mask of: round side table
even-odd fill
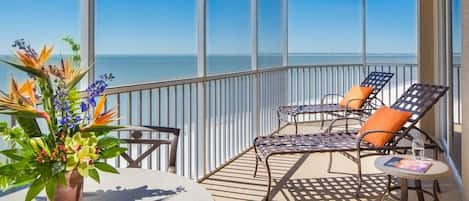
[[[384,196],[392,191],[400,189],[401,191],[401,201],[408,201],[408,190],[415,190],[419,201],[423,201],[424,199],[423,194],[427,194],[431,196],[438,201],[437,189],[437,185],[433,185],[433,192],[422,189],[421,180],[431,180],[435,181],[441,178],[448,176],[449,172],[449,167],[444,163],[440,161],[429,159],[424,159],[432,162],[432,164],[428,170],[424,173],[420,173],[397,168],[383,165],[393,157],[410,158],[413,156],[409,155],[390,155],[386,156],[378,157],[375,161],[375,167],[389,176],[394,176],[400,178],[400,186],[390,186],[390,179],[388,179],[388,189],[382,195],[378,200],[382,200]],[[414,180],[415,186],[411,187],[408,184],[408,180]]]

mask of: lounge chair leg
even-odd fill
[[[356,195],[357,199],[358,197],[359,199],[361,190],[362,186],[362,174],[361,165],[360,152],[358,152],[357,157],[358,155],[357,160],[358,172],[357,177],[357,181],[358,185]]]
[[[346,121],[345,126],[345,130],[347,134],[348,132],[348,121],[349,123],[348,118],[346,118],[345,121]]]
[[[278,135],[280,132],[281,124],[281,120],[280,113],[281,112],[277,111],[278,123],[278,127],[277,131]]]
[[[391,188],[392,176],[391,175],[387,175],[388,182],[387,183],[387,192],[390,193],[391,193]]]
[[[253,176],[255,178],[257,175],[258,168],[258,164],[259,160],[257,156],[256,157],[256,161],[255,168]]]
[[[268,176],[268,184],[267,191],[266,195],[265,200],[270,200],[271,183],[271,173],[268,161],[268,156],[265,160],[265,165],[267,170]]]
[[[293,115],[295,127],[295,134],[298,134],[298,128],[297,119],[297,115],[295,115],[297,114]]]
[[[332,173],[331,169],[332,167],[333,153],[334,152],[329,152],[329,162],[328,169],[328,173]]]
[[[324,126],[324,114],[321,113],[320,117],[321,121],[320,128],[322,130]]]

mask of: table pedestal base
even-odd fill
[[[439,201],[438,194],[438,190],[437,185],[433,185],[433,192],[432,192],[422,189],[421,182],[421,180],[414,180],[415,184],[415,186],[411,187],[408,186],[408,180],[406,179],[400,178],[400,186],[390,186],[390,184],[389,183],[386,192],[381,195],[377,200],[382,201],[388,193],[391,197],[396,198],[396,196],[392,195],[391,192],[397,190],[401,190],[401,195],[400,200],[403,201],[408,201],[408,190],[412,190],[416,191],[418,200],[420,201],[424,201],[424,193],[433,197],[434,201]]]

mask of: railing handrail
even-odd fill
[[[151,82],[126,85],[111,87],[106,90],[106,94],[110,95],[113,94],[129,92],[136,91],[147,90],[157,88],[176,86],[179,85],[192,84],[209,81],[219,80],[223,79],[227,79],[235,77],[245,76],[262,73],[273,72],[286,70],[290,67],[285,67],[279,66],[281,67],[272,67],[255,70],[242,71],[238,72],[227,73],[210,75],[202,77],[185,78],[179,79],[158,81],[156,82]]]
[[[196,77],[176,79],[167,80],[152,82],[141,83],[125,85],[111,87],[107,89],[107,94],[111,95],[112,94],[122,93],[136,91],[148,90],[156,88],[168,87],[189,84],[193,84],[210,81],[233,78],[234,77],[246,76],[256,74],[269,72],[273,72],[291,69],[298,68],[316,67],[323,68],[332,68],[340,66],[343,67],[354,67],[364,65],[360,63],[351,64],[306,64],[283,66],[279,66],[266,68],[255,70],[251,70],[210,75],[202,77]],[[413,63],[366,63],[367,66],[371,65],[400,66],[410,66],[414,67],[419,64]],[[454,64],[455,67],[461,67],[461,64]]]

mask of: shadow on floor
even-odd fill
[[[375,200],[386,190],[387,182],[387,177],[384,175],[367,175],[363,177],[363,185],[360,197],[357,199],[356,195],[357,181],[355,177],[340,177],[318,178],[313,178],[291,179],[286,181],[285,185],[289,193],[293,198],[293,200],[327,200],[332,201],[371,200]]]

